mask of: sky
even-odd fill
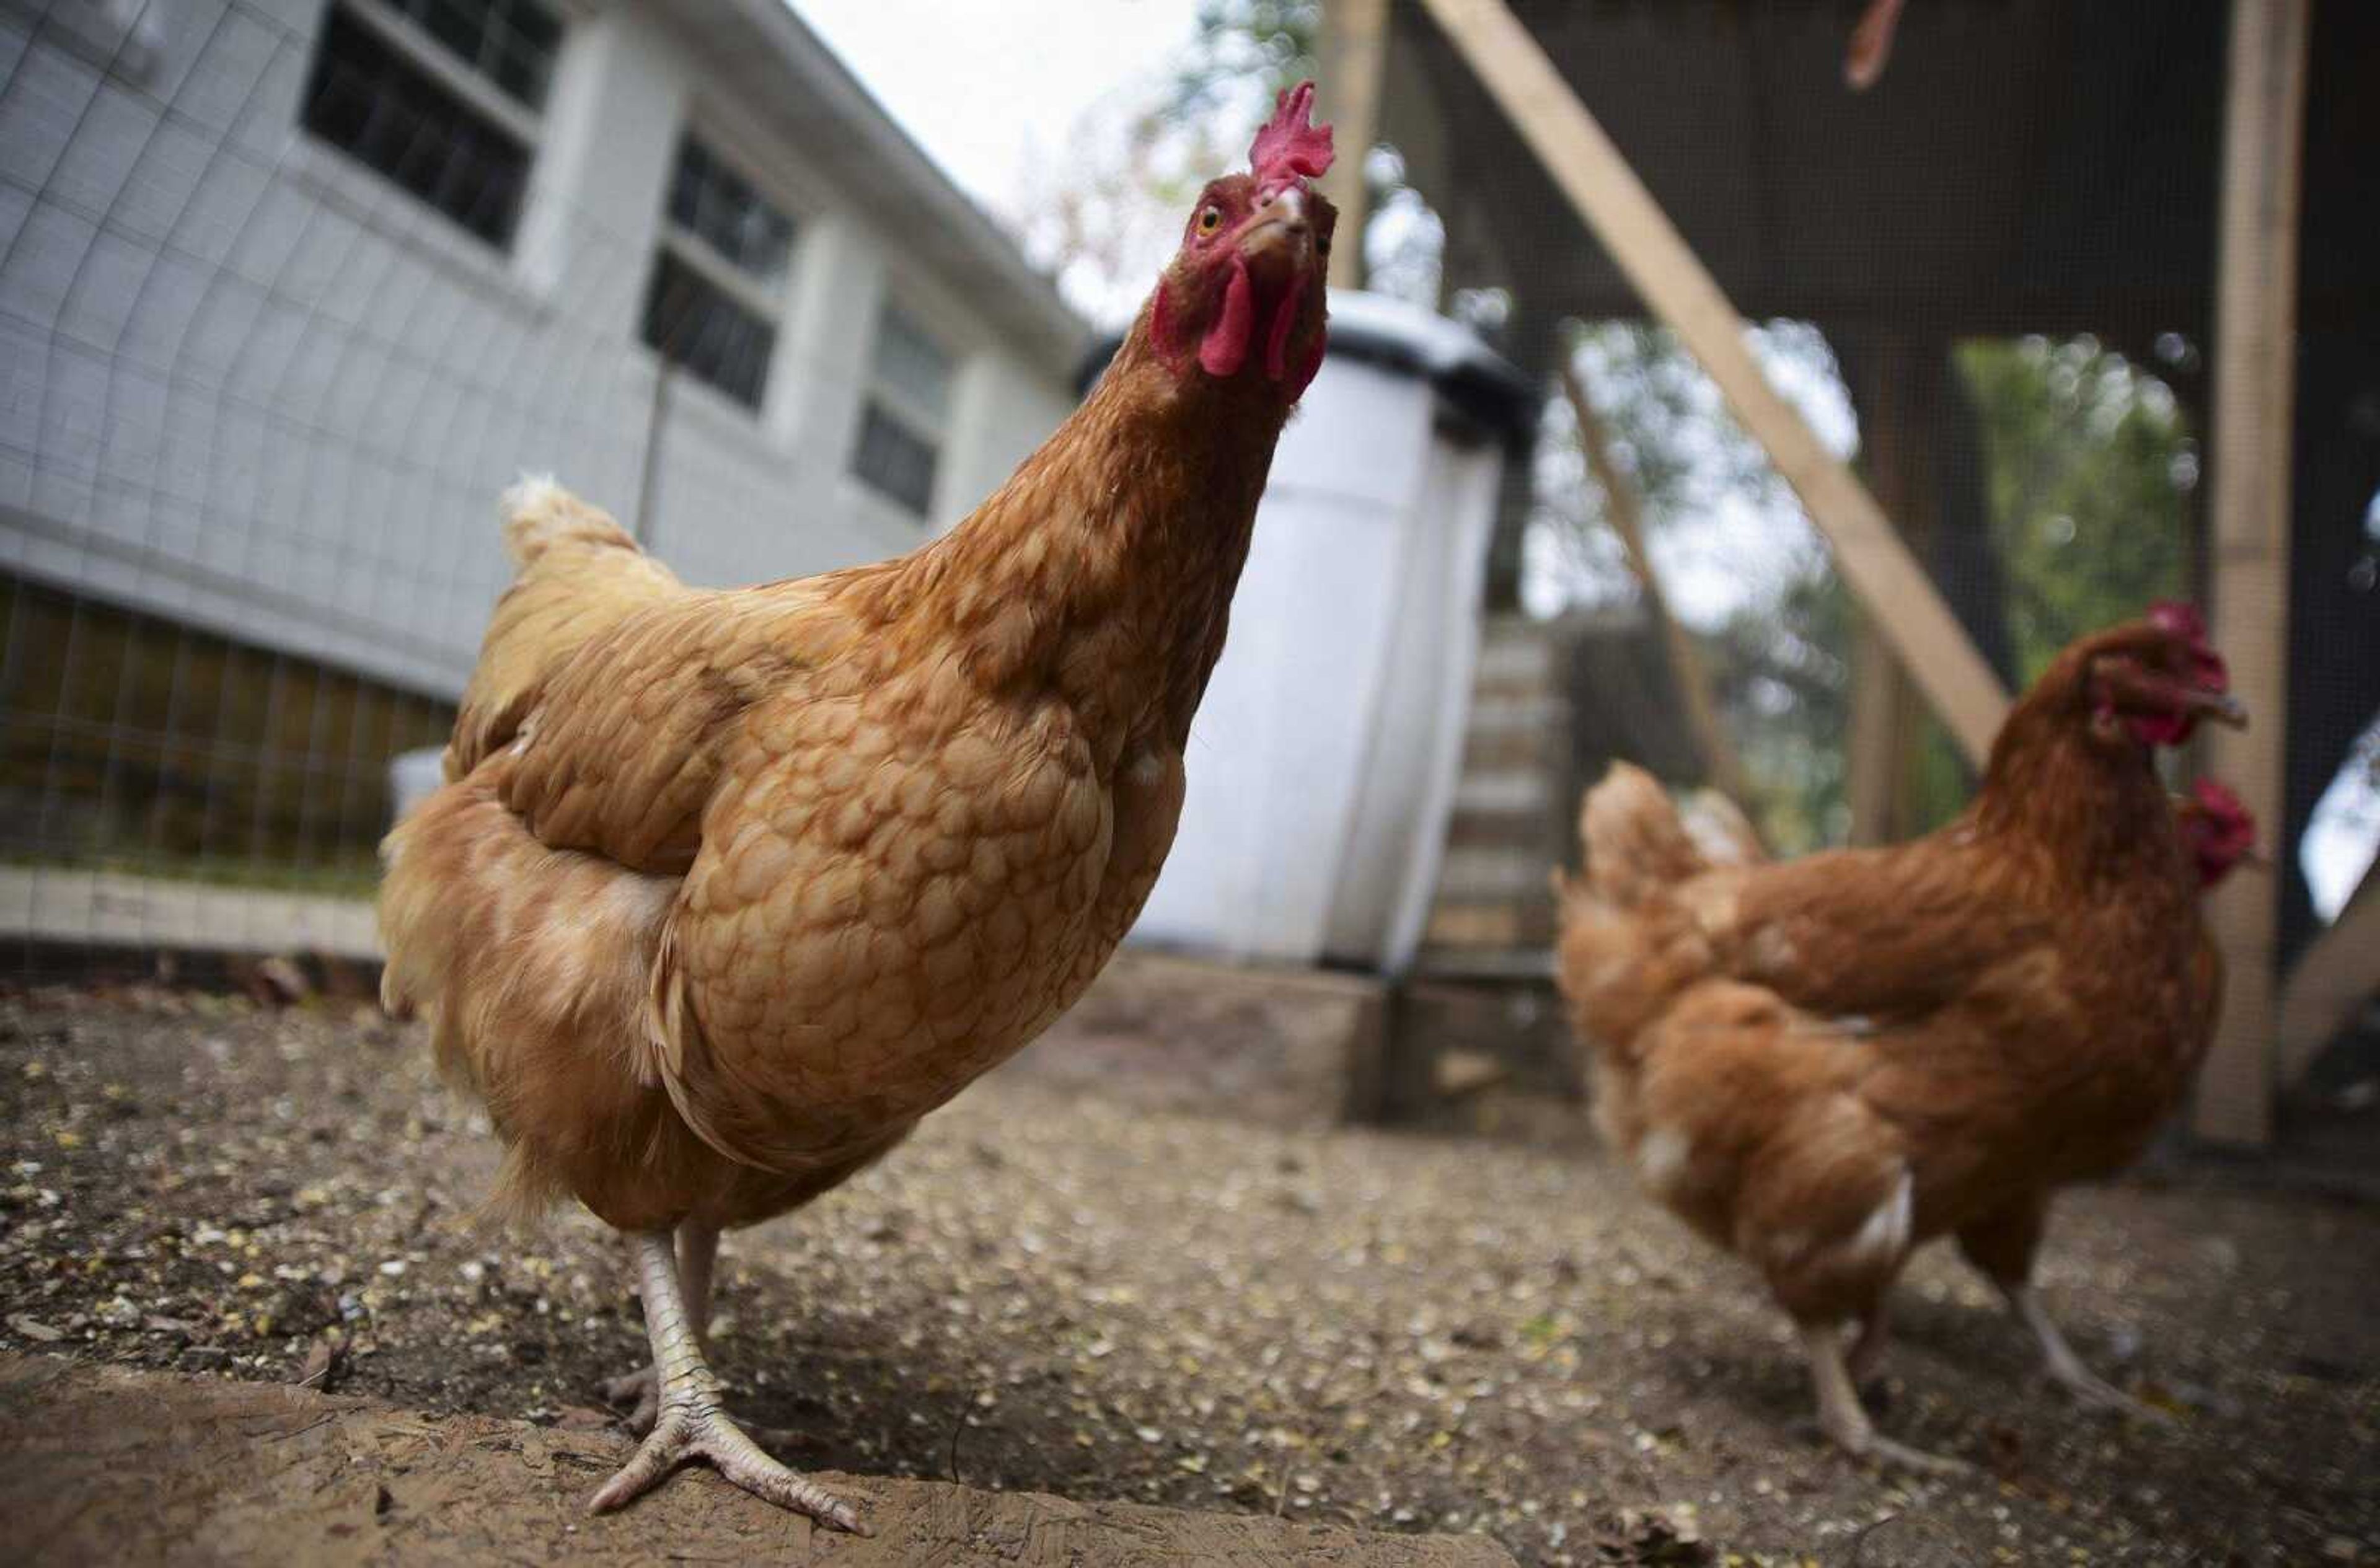
[[[1070,128],[1094,103],[1128,80],[1164,72],[1174,51],[1192,37],[1196,0],[1002,0],[954,5],[948,0],[798,0],[792,7],[837,54],[900,124],[960,186],[996,216],[1014,212],[1028,158],[1064,144]]]

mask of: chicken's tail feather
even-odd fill
[[[1597,896],[1622,908],[1635,908],[1666,889],[1711,869],[1711,861],[1700,849],[1666,790],[1645,770],[1621,761],[1586,795],[1581,808],[1580,827],[1587,882]]]
[[[516,566],[528,570],[555,544],[571,543],[643,553],[631,536],[606,512],[585,502],[560,485],[551,474],[526,474],[501,495],[499,508],[506,547]]]
[[[532,1218],[583,1184],[582,1165],[635,1172],[634,1150],[670,1115],[667,1099],[641,1068],[639,1039],[644,988],[677,880],[637,874],[599,857],[544,846],[502,805],[502,761],[434,793],[385,839],[379,923],[387,957],[382,995],[392,1011],[423,1016],[442,1077],[481,1100],[509,1149],[489,1211],[508,1221]],[[589,1127],[629,1128],[606,1149],[589,1149]]]
[[[611,516],[543,476],[529,476],[505,492],[500,507],[505,541],[519,573],[490,619],[476,668],[465,693],[445,760],[446,777],[457,780],[516,738],[552,680],[589,641],[638,612],[686,592],[673,572],[645,553]]]
[[[1712,869],[1663,787],[1644,770],[1620,762],[1588,793],[1582,806],[1580,827],[1585,865],[1582,875],[1562,880],[1558,977],[1579,1039],[1590,1045],[1608,1066],[1629,1067],[1638,1059],[1648,1027],[1683,989],[1709,973],[1712,953],[1691,913],[1667,895],[1670,888]]]

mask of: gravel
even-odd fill
[[[1863,1470],[1817,1446],[1791,1334],[1749,1276],[1634,1197],[1584,1134],[1549,1149],[1354,1131],[1303,1136],[1062,1092],[1032,1076],[994,1076],[939,1114],[895,1157],[804,1213],[727,1240],[715,1343],[737,1408],[792,1465],[1395,1529],[1488,1532],[1525,1562],[2380,1562],[2380,1327],[2370,1307],[2380,1211],[2241,1190],[2204,1175],[2072,1194],[2062,1203],[2043,1266],[2044,1294],[2094,1366],[2174,1416],[2163,1426],[2095,1417],[2049,1392],[1983,1285],[1938,1248],[1901,1285],[1879,1417],[1887,1433],[1983,1465],[1982,1479],[1915,1482]],[[513,1237],[474,1213],[495,1158],[483,1117],[437,1087],[413,1029],[334,1003],[271,1012],[235,999],[144,990],[0,996],[0,1347],[378,1395],[429,1415],[516,1415],[569,1429],[606,1424],[593,1385],[642,1359],[641,1322],[617,1245],[580,1213]]]

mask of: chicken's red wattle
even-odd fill
[[[1245,260],[1234,254],[1231,260],[1232,273],[1220,313],[1200,342],[1199,363],[1208,374],[1220,378],[1234,375],[1245,362],[1253,337],[1255,310],[1252,286]]]

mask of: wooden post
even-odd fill
[[[2296,293],[2301,153],[2311,0],[2233,0],[2221,193],[2212,443],[2212,638],[2229,664],[2233,689],[2252,713],[2251,731],[2216,731],[2207,745],[2206,764],[2275,833],[2283,821]],[[2224,1005],[2196,1096],[2193,1127],[2204,1138],[2248,1145],[2269,1141],[2273,1097],[2277,878],[2234,876],[2208,899],[2210,924],[2227,964]]]
[[[1620,539],[1627,564],[1639,584],[1646,610],[1662,635],[1668,662],[1706,769],[1704,781],[1740,805],[1750,807],[1749,780],[1720,720],[1706,668],[1689,635],[1670,610],[1647,548],[1643,522],[1641,495],[1630,477],[1621,471],[1612,456],[1608,433],[1567,349],[1560,373],[1567,400],[1572,410],[1582,453],[1606,500],[1608,519]]]
[[[1868,481],[1888,516],[1899,521],[1898,537],[1915,553],[1927,550],[1936,531],[1939,488],[1932,450],[1947,364],[1947,347],[1895,335],[1880,339],[1847,359],[1859,384],[1853,392]],[[1872,611],[1865,611],[1854,634],[1845,785],[1852,844],[1870,845],[1894,843],[1916,832],[1916,747],[1923,731],[1924,707],[1916,689],[1896,659]]]
[[[2276,1024],[2278,1077],[2283,1086],[2295,1085],[2313,1064],[2323,1050],[2380,988],[2380,863],[2375,863],[2331,926],[2303,950],[2280,991]]]
[[[1323,8],[1320,50],[1321,115],[1332,127],[1338,159],[1321,180],[1321,191],[1339,211],[1338,237],[1329,264],[1328,282],[1334,288],[1360,289],[1367,281],[1364,238],[1370,213],[1370,193],[1364,168],[1368,152],[1378,138],[1382,79],[1385,68],[1390,0],[1328,0]]]
[[[1748,433],[1760,444],[1832,548],[1837,567],[1969,759],[1981,764],[2007,708],[2008,695],[1868,492],[1820,443],[1795,408],[1778,394],[1750,353],[1743,321],[1534,38],[1501,0],[1423,0],[1434,18],[1656,315],[1672,329],[1718,385]]]

